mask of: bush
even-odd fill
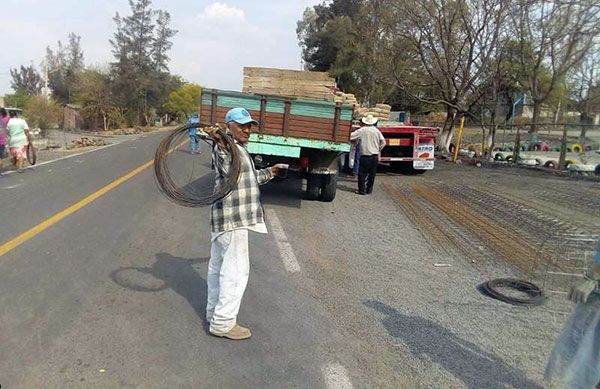
[[[58,125],[62,118],[63,111],[61,106],[51,99],[41,95],[37,95],[30,98],[25,107],[23,114],[27,119],[28,123],[31,127],[38,127],[43,130],[58,126]]]

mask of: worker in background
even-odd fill
[[[281,169],[285,169],[285,165],[280,164],[256,171],[253,161],[245,147],[252,131],[252,126],[258,124],[245,108],[232,108],[225,116],[227,131],[232,134],[239,150],[240,162],[240,175],[236,186],[228,196],[212,204],[211,213],[211,252],[208,266],[207,283],[208,290],[207,297],[206,318],[210,325],[209,332],[215,336],[237,340],[248,339],[251,335],[250,329],[237,324],[237,317],[244,292],[248,281],[249,269],[248,230],[263,234],[267,233],[260,196],[259,186],[266,183],[279,174]],[[216,178],[215,188],[218,188],[226,182],[231,162],[231,156],[219,141],[219,137],[215,130],[205,128],[204,131],[217,141],[213,150],[213,162],[215,166]]]
[[[351,141],[357,141],[360,146],[360,151],[361,155],[359,160],[358,183],[358,189],[355,193],[362,195],[371,194],[376,176],[379,159],[379,155],[381,151],[385,146],[385,140],[382,134],[376,126],[378,120],[373,115],[369,114],[361,119],[363,126],[351,133]]]
[[[600,275],[600,246],[596,254],[595,259],[590,268],[584,273],[584,279],[577,283],[570,291],[569,299],[577,304],[556,343],[552,352],[545,371],[545,378],[552,388],[596,388],[600,383],[600,291],[599,287]]]
[[[354,157],[354,161],[352,171],[352,175],[356,177],[359,173],[360,159],[361,154],[360,149],[360,143],[358,142],[354,142],[353,149]]]
[[[200,139],[196,132],[198,131],[197,127],[192,127],[188,129],[190,140],[190,150],[191,154],[198,154],[199,152]],[[194,114],[190,116],[186,124],[199,124],[199,118],[198,114]]]

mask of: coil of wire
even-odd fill
[[[523,280],[507,278],[505,279],[494,279],[483,283],[478,286],[479,291],[487,296],[513,305],[528,306],[536,306],[540,305],[545,301],[545,297],[541,289],[534,284]],[[524,298],[507,295],[499,290],[503,288],[511,289],[527,296]]]
[[[200,207],[207,206],[229,195],[237,183],[240,172],[240,159],[239,150],[233,138],[222,129],[200,123],[183,125],[175,129],[163,139],[156,150],[154,162],[154,172],[156,181],[160,191],[170,200],[179,205],[189,207]],[[173,178],[173,168],[169,162],[169,155],[182,146],[189,136],[188,131],[193,128],[201,129],[211,129],[211,131],[201,132],[198,137],[210,145],[212,149],[217,141],[206,133],[216,134],[215,138],[219,138],[219,147],[223,147],[231,158],[228,173],[219,187],[206,185],[200,188],[196,187],[192,188],[190,185],[180,186]]]

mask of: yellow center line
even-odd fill
[[[141,172],[153,164],[154,160],[150,160],[95,192],[76,203],[57,213],[25,232],[0,245],[0,257],[57,223],[66,217],[74,213],[110,191]]]

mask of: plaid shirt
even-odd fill
[[[264,222],[264,213],[260,199],[259,185],[265,184],[274,177],[269,168],[257,170],[247,150],[242,146],[237,144],[239,151],[241,168],[240,175],[237,185],[228,196],[213,203],[211,209],[211,222],[212,232],[219,232],[228,231],[242,227],[250,227]],[[215,168],[216,176],[215,191],[223,185],[231,163],[231,155],[217,145],[213,150],[213,161]]]

